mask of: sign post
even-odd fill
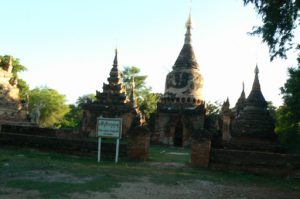
[[[119,152],[119,138],[117,138],[116,143],[116,149],[115,162],[116,164],[118,162]]]
[[[122,118],[106,118],[101,117],[97,118],[97,127],[98,145],[98,157],[97,159],[99,163],[101,160],[101,138],[116,138],[116,148],[115,163],[119,162],[118,161],[119,151],[119,139],[121,138],[122,132]]]
[[[99,163],[101,160],[101,137],[98,137],[98,153],[97,157],[99,157],[97,159]]]

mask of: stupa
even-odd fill
[[[103,83],[103,92],[96,91],[96,101],[88,101],[82,105],[84,111],[81,129],[83,132],[87,132],[91,136],[95,136],[97,119],[99,116],[111,118],[122,118],[122,123],[123,127],[122,131],[122,135],[126,136],[128,131],[133,124],[134,123],[138,123],[139,113],[136,102],[134,96],[134,88],[132,88],[130,100],[126,95],[126,91],[125,86],[122,81],[121,73],[118,66],[118,53],[116,48],[114,57],[113,66],[107,79],[108,83],[109,84]]]
[[[155,121],[155,127],[154,132],[151,138],[153,142],[155,142],[169,145],[182,146],[186,146],[190,144],[192,134],[200,133],[204,130],[205,103],[202,95],[203,79],[200,73],[198,64],[193,50],[191,33],[192,27],[191,15],[189,15],[186,25],[186,32],[183,46],[174,64],[171,72],[166,76],[165,91],[161,97],[157,105],[157,111]]]
[[[238,110],[238,114],[236,114],[232,124],[232,130],[231,135],[232,137],[230,141],[231,145],[234,146],[245,149],[258,150],[267,150],[276,147],[277,141],[277,137],[274,131],[274,120],[271,116],[267,108],[267,103],[261,91],[261,89],[258,75],[260,71],[256,65],[255,72],[255,76],[251,92],[245,101],[241,103],[238,102],[237,105],[242,105],[242,108],[239,110],[236,107],[236,111]]]

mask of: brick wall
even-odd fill
[[[224,170],[236,170],[249,172],[259,174],[284,175],[299,175],[300,171],[300,155],[284,154],[274,153],[270,152],[248,151],[239,150],[217,149],[212,149],[211,154],[210,163],[210,167],[212,168]]]
[[[78,132],[66,129],[58,129],[40,128],[33,126],[18,126],[2,125],[0,135],[0,145],[35,148],[37,149],[68,153],[80,155],[87,155],[96,157],[98,146],[98,142],[97,138],[85,137]],[[115,143],[107,143],[103,142],[102,145],[101,156],[105,158],[113,158],[115,155]],[[120,151],[119,153],[120,157],[127,157],[127,144],[121,143],[120,146]]]
[[[211,140],[208,138],[193,138],[191,144],[191,162],[192,166],[207,167],[209,166],[210,157],[211,145]]]
[[[137,127],[130,130],[128,136],[128,158],[134,160],[146,161],[149,157],[150,137],[150,130],[145,127]]]

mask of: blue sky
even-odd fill
[[[69,103],[74,103],[79,96],[101,90],[103,83],[107,81],[114,55],[114,49],[117,44],[119,51],[119,66],[136,66],[140,68],[142,74],[148,75],[147,84],[151,86],[154,92],[164,92],[165,77],[170,71],[183,44],[185,31],[185,22],[188,16],[190,4],[188,0],[62,0],[28,0],[24,1],[14,0],[0,0],[1,9],[0,54],[10,54],[20,59],[21,63],[27,67],[29,71],[21,73],[21,77],[27,81],[32,89],[37,86],[46,86],[53,88],[66,95]],[[254,76],[254,69],[257,62],[260,69],[260,79],[262,90],[266,100],[273,101],[276,106],[282,104],[279,89],[284,83],[287,77],[287,67],[296,65],[295,53],[291,52],[288,60],[276,60],[270,64],[267,45],[261,43],[260,38],[248,36],[247,32],[251,31],[252,26],[260,24],[260,19],[251,6],[247,7],[243,6],[242,0],[228,0],[224,1],[216,0],[194,0],[192,4],[193,38],[193,44],[197,60],[200,66],[200,71],[204,77],[204,96],[206,101],[224,101],[228,96],[233,106],[241,93],[242,81],[245,82],[246,96],[250,91]]]

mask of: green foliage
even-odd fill
[[[64,95],[60,94],[55,90],[50,88],[44,87],[39,87],[30,91],[29,96],[30,100],[29,101],[29,107],[31,114],[34,110],[34,106],[36,105],[40,105],[40,114],[39,125],[42,127],[59,127],[64,117],[70,110],[69,106],[66,103],[66,98]]]
[[[213,102],[207,101],[209,102],[206,102],[206,120],[206,124],[209,129],[214,128],[216,128],[217,122],[218,124],[218,119],[220,111],[222,106],[220,102],[217,101]]]
[[[65,115],[61,123],[60,122],[60,127],[63,128],[79,128],[81,123],[80,122],[82,118],[83,114],[83,110],[81,109],[82,108],[73,104],[70,104],[69,107],[70,111]]]
[[[269,112],[271,116],[274,120],[275,122],[276,118],[276,115],[277,107],[273,105],[272,101],[267,101],[267,109]]]
[[[290,120],[295,123],[300,122],[300,63],[298,67],[299,68],[290,68],[288,69],[289,77],[284,85],[285,86],[281,88],[281,93],[283,96],[284,101],[289,111],[290,113],[291,111]]]
[[[285,106],[281,106],[278,110],[276,116],[277,116],[276,121],[276,126],[275,130],[278,135],[281,144],[283,144],[288,151],[294,153],[300,153],[300,144],[299,146],[300,140],[300,124],[293,123],[288,119],[290,118],[292,113],[287,110],[289,109]]]
[[[296,68],[289,68],[289,78],[282,89],[281,87],[281,92],[283,96],[284,101],[284,105],[279,108],[276,115],[277,117],[276,130],[282,143],[291,151],[300,153],[300,144],[299,146],[300,140],[300,67]]]
[[[150,92],[151,88],[148,88],[146,85],[145,81],[147,77],[148,76],[143,75],[139,75],[140,71],[140,69],[134,66],[128,67],[130,66],[125,66],[122,72],[122,78],[123,82],[125,85],[127,94],[131,94],[130,93],[132,87],[133,77],[134,79],[135,89],[135,93],[138,98],[145,93]]]
[[[143,100],[140,100],[140,102],[138,102],[140,111],[141,111],[147,120],[150,118],[151,114],[155,112],[157,108],[157,103],[161,95],[162,94],[157,93],[153,93],[149,92],[145,94],[144,93]]]
[[[286,53],[289,49],[293,48],[293,42],[294,34],[293,30],[295,30],[299,24],[299,20],[300,0],[243,0],[246,5],[250,3],[254,5],[258,13],[262,18],[263,24],[262,26],[254,27],[252,34],[260,35],[262,36],[262,40],[268,44],[271,56],[271,60],[278,56],[286,59]]]
[[[129,66],[123,68],[125,69],[122,71],[122,78],[126,88],[126,91],[128,98],[131,92],[133,79],[134,79],[135,89],[134,88],[135,94],[139,108],[146,120],[147,121],[149,120],[151,113],[155,112],[157,107],[157,102],[159,98],[160,94],[154,93],[151,92],[151,87],[147,87],[146,84],[145,79],[146,81],[147,76],[139,75],[140,71],[140,69],[134,66],[128,67]]]
[[[22,79],[18,79],[18,83],[17,86],[20,90],[20,99],[22,100],[26,100],[28,95],[29,95],[30,90],[29,86],[26,81]]]
[[[92,101],[96,100],[96,96],[93,92],[92,94],[88,94],[78,97],[77,101],[76,102],[77,107],[79,105],[87,102],[88,101]]]
[[[77,99],[76,104],[70,104],[69,106],[70,110],[64,117],[61,123],[60,122],[61,128],[79,128],[80,126],[83,115],[83,110],[81,106],[81,104],[85,103],[88,101],[93,101],[96,99],[95,94],[87,94],[82,96],[81,96]]]

